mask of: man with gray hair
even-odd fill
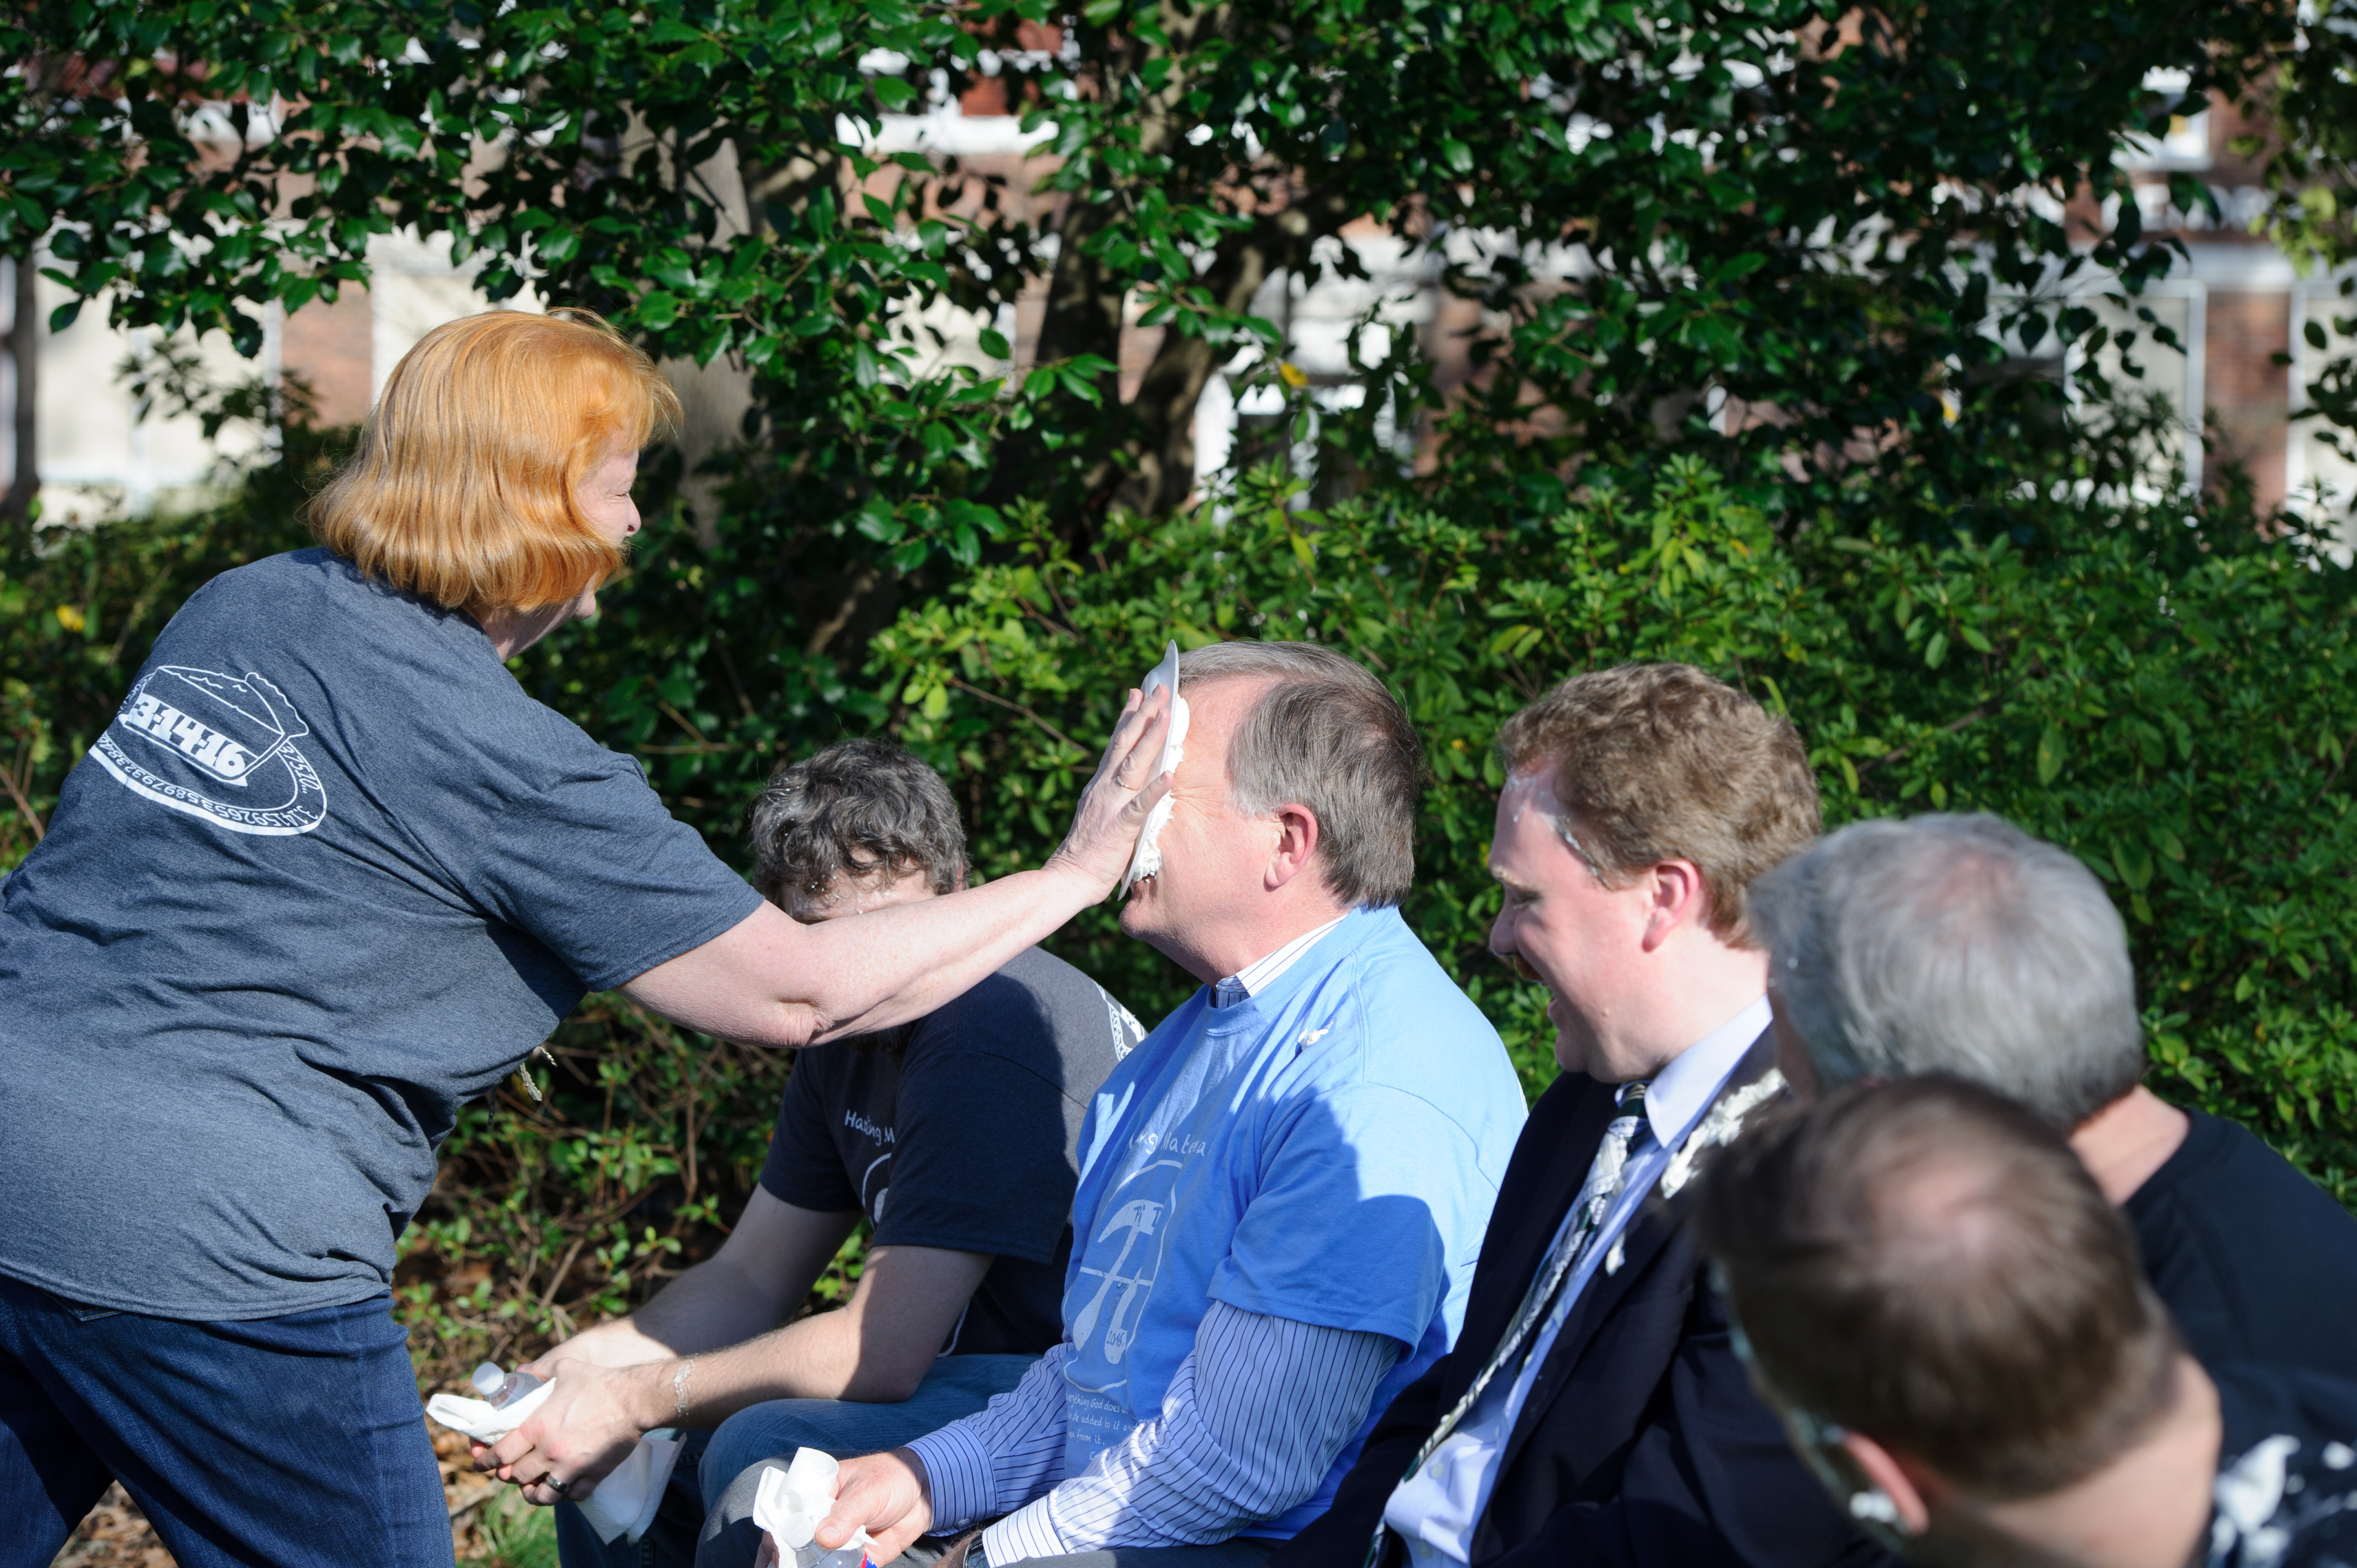
[[[1086,1125],[1062,1342],[992,1408],[892,1452],[845,1462],[835,1508],[815,1538],[834,1549],[864,1526],[881,1563],[923,1535],[952,1533],[946,1568],[1046,1560],[1071,1568],[1252,1568],[1325,1509],[1380,1411],[1448,1348],[1492,1203],[1524,1116],[1519,1084],[1497,1034],[1404,925],[1395,907],[1409,889],[1424,749],[1395,700],[1363,667],[1316,643],[1222,643],[1181,656],[1178,686],[1191,711],[1156,873],[1131,887],[1121,924],[1203,983],[1105,1081]]]
[[[689,1563],[704,1530],[757,1540],[748,1495],[723,1503],[730,1481],[768,1456],[808,1444],[843,1453],[889,1446],[983,1407],[1057,1341],[1081,1120],[1095,1088],[1144,1034],[1127,1010],[1076,968],[1031,948],[952,1002],[908,1026],[799,1053],[756,1187],[725,1242],[632,1316],[587,1328],[527,1369],[556,1383],[546,1406],[518,1434],[576,1475],[602,1476],[653,1428],[689,1428],[689,1446],[646,1538],[604,1543],[571,1502],[556,1505],[560,1552],[567,1568]],[[748,813],[756,890],[805,924],[950,894],[964,884],[966,842],[955,802],[941,776],[898,745],[857,738],[777,769]],[[862,1274],[839,1310],[795,1316],[845,1238],[864,1220],[873,1228]]]
[[[1753,919],[1771,948],[1770,987],[1784,1071],[1803,1098],[1846,1083],[1943,1072],[2011,1096],[2067,1138],[2105,1197],[2126,1211],[2148,1276],[2196,1355],[2208,1365],[2251,1359],[2357,1376],[2357,1335],[2349,1332],[2349,1303],[2357,1300],[2357,1221],[2274,1152],[2236,1124],[2169,1104],[2142,1085],[2146,1059],[2125,927],[2098,878],[2074,856],[1991,815],[1927,815],[1850,824],[1762,880],[1753,890]]]

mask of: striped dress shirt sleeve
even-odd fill
[[[1069,1342],[1048,1350],[1010,1392],[994,1397],[984,1410],[909,1443],[925,1467],[935,1533],[948,1533],[1013,1510],[1048,1489],[1062,1477],[1067,1412],[1063,1367],[1071,1351]]]
[[[1313,1495],[1368,1413],[1375,1390],[1403,1351],[1398,1341],[1380,1334],[1340,1330],[1245,1311],[1214,1300],[1198,1330],[1195,1346],[1175,1374],[1158,1415],[1094,1457],[1088,1466],[990,1528],[984,1541],[994,1564],[1106,1548],[1210,1544],[1289,1510]]]

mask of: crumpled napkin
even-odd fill
[[[752,1515],[754,1522],[770,1537],[781,1568],[791,1560],[793,1568],[863,1568],[871,1540],[862,1528],[843,1547],[831,1551],[814,1544],[814,1531],[832,1508],[838,1487],[839,1463],[832,1456],[813,1447],[801,1447],[786,1469],[768,1468],[760,1477]]]
[[[1171,693],[1170,722],[1159,762],[1152,778],[1173,770],[1183,758],[1183,744],[1189,725],[1189,705],[1178,693],[1179,651],[1174,640],[1168,643],[1164,660],[1141,682],[1141,696],[1149,696],[1158,687],[1168,687]],[[1163,863],[1157,842],[1158,834],[1171,814],[1173,800],[1167,795],[1152,810],[1141,833],[1128,871],[1118,892],[1124,897],[1136,881],[1157,875]]]
[[[637,1542],[651,1526],[680,1453],[683,1439],[666,1429],[643,1436],[629,1456],[576,1503],[604,1543],[621,1536]],[[530,1418],[551,1393],[554,1384],[546,1383],[504,1407],[495,1407],[483,1401],[444,1393],[433,1395],[425,1411],[436,1422],[480,1442],[496,1443]]]

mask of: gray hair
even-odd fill
[[[825,898],[840,874],[857,881],[895,880],[921,869],[937,895],[952,891],[964,868],[965,838],[954,800],[940,775],[904,748],[884,741],[862,738],[843,742],[775,771],[748,813],[748,832],[756,859],[753,885],[764,897],[793,915],[803,901]]]
[[[1803,1043],[1826,1090],[1849,1079],[1951,1073],[2009,1096],[2064,1132],[2137,1086],[2147,1065],[2124,925],[2098,878],[2074,856],[1987,813],[1861,822],[1844,828],[1755,884],[1751,916],[1770,949],[1779,1011]]]
[[[1412,886],[1414,821],[1426,779],[1423,746],[1396,699],[1369,671],[1343,654],[1315,643],[1227,641],[1180,655],[1179,690],[1235,679],[1266,679],[1272,682],[1239,725],[1229,752],[1230,805],[1242,813],[1262,816],[1289,803],[1304,807],[1316,818],[1319,833],[1316,857],[1326,888],[1346,907],[1398,905]]]

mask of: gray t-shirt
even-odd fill
[[[1078,969],[1031,948],[965,993],[909,1026],[798,1053],[760,1181],[780,1201],[817,1212],[865,1212],[877,1246],[909,1245],[995,1255],[995,1260],[941,1353],[1039,1355],[1062,1339],[1060,1306],[1069,1253],[1080,1130],[1092,1094],[1145,1032],[1125,1008]]]
[[[611,988],[727,930],[751,914],[759,898],[662,806],[639,768],[522,692],[475,621],[375,585],[330,552],[315,549],[257,562],[209,583],[173,618],[116,716],[66,781],[48,837],[0,886],[0,1270],[79,1302],[182,1319],[249,1319],[361,1300],[389,1288],[397,1235],[431,1188],[436,1152],[461,1104],[498,1084],[589,989]]]

